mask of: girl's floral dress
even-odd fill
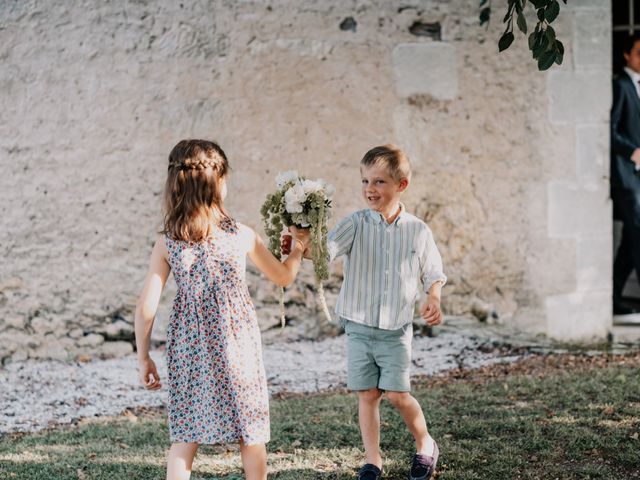
[[[178,289],[174,302],[167,334],[167,357],[169,392],[168,413],[171,442],[191,442],[210,444],[242,441],[246,444],[267,443],[270,437],[268,395],[265,372],[263,367],[260,334],[255,311],[245,280],[246,254],[238,225],[230,221],[215,229],[214,237],[204,242],[192,242],[176,241],[166,237],[169,261]]]

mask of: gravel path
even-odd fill
[[[164,405],[166,401],[166,389],[156,392],[147,392],[138,385],[136,357],[132,355],[123,358],[82,363],[70,363],[51,361],[37,362],[33,361],[11,364],[0,371],[0,434],[11,432],[33,432],[53,425],[71,423],[81,418],[117,415],[127,408]],[[274,343],[264,347],[264,359],[271,393],[290,392],[309,393],[344,387],[346,379],[346,364],[345,335],[316,342],[308,341]],[[503,356],[491,340],[478,338],[467,331],[443,331],[435,338],[416,336],[413,343],[413,375],[432,375],[461,366],[470,368],[502,361],[514,361],[518,356]],[[156,351],[151,354],[160,369],[161,379],[166,379],[166,368],[162,352]]]

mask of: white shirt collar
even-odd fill
[[[400,212],[395,220],[389,225],[395,225],[399,224],[403,221],[406,216],[406,209],[403,203],[400,201]],[[383,220],[386,225],[386,220],[383,214],[379,212],[369,209],[368,212],[370,217],[377,223],[383,222]]]
[[[624,71],[630,76],[637,88],[638,84],[638,81],[640,81],[640,73],[636,72],[630,68],[628,67],[624,67]]]

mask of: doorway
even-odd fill
[[[622,53],[624,44],[629,37],[634,34],[640,32],[640,0],[612,0],[612,30],[613,34],[612,43],[612,70],[614,76],[622,74],[625,63]],[[635,310],[640,311],[640,285],[639,280],[633,272],[627,280],[623,293],[623,299],[625,304],[627,304]],[[614,237],[613,241],[614,247],[614,257],[620,243],[622,228],[622,223],[614,211]],[[631,315],[621,315],[613,317],[616,323],[621,323],[631,319],[628,317],[635,317],[640,316],[638,313]]]

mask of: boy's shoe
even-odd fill
[[[409,476],[409,480],[430,480],[435,470],[439,454],[439,450],[437,445],[434,440],[434,449],[433,456],[429,456],[424,454],[419,454],[417,453],[413,455],[411,470]]]
[[[382,476],[382,470],[376,466],[368,463],[361,467],[358,473],[357,480],[380,480]]]

